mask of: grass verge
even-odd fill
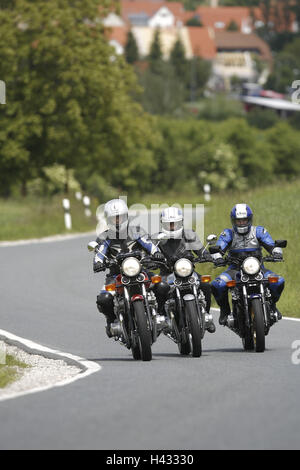
[[[24,369],[28,367],[26,364],[21,362],[17,360],[12,356],[7,354],[6,359],[6,364],[0,364],[0,389],[2,389],[17,380],[20,374],[20,369]]]
[[[84,213],[84,207],[81,201],[77,201],[75,197],[70,198],[71,203],[72,231],[66,231],[64,223],[64,212],[62,206],[62,196],[56,196],[52,198],[42,198],[40,199],[28,198],[8,200],[0,199],[0,241],[3,241],[46,237],[52,235],[94,230],[96,226],[96,218],[94,215],[88,219]],[[92,201],[91,211],[95,214],[97,206],[96,202]]]
[[[264,225],[274,239],[288,239],[288,247],[284,251],[284,263],[268,263],[267,267],[284,277],[286,281],[286,286],[278,306],[284,315],[294,317],[300,317],[299,298],[300,274],[300,216],[300,180],[289,183],[282,183],[262,188],[257,188],[242,192],[230,192],[213,195],[210,203],[206,203],[205,225],[204,230],[206,236],[212,233],[219,235],[224,229],[231,227],[230,212],[235,203],[248,203],[254,212],[254,225]],[[149,206],[153,203],[165,203],[172,204],[176,202],[182,205],[186,203],[204,203],[203,195],[188,194],[184,195],[168,194],[162,196],[146,197],[141,202]],[[209,265],[201,265],[202,274],[211,274],[214,278],[225,269],[213,269]]]

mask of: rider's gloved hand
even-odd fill
[[[220,258],[214,259],[214,263],[216,267],[226,266],[226,262],[221,256]]]
[[[210,253],[206,252],[202,254],[202,259],[208,261],[213,261],[213,259]]]
[[[272,257],[273,255],[274,259],[282,260],[283,258],[283,256],[282,249],[277,247],[275,248],[274,248],[272,252]]]
[[[189,261],[193,261],[195,258],[193,254],[189,251],[186,251],[183,256],[185,258],[191,260]]]
[[[164,255],[160,252],[158,250],[155,254],[154,252],[153,258],[158,261],[164,261],[165,259]]]
[[[103,263],[104,262],[98,261],[96,263],[95,261],[93,267],[94,273],[98,273],[102,271],[105,271],[106,268],[105,267]]]

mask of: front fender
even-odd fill
[[[183,296],[183,300],[186,302],[193,301],[195,301],[195,296],[192,294],[187,294]]]
[[[131,302],[140,301],[142,300],[143,302],[144,298],[143,295],[138,294],[131,297]]]

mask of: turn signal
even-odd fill
[[[111,292],[116,290],[116,285],[114,284],[110,284],[105,286],[106,291]]]
[[[268,279],[269,283],[278,283],[279,279],[279,277],[277,276],[269,276]]]
[[[151,276],[151,280],[153,284],[157,284],[161,282],[162,280],[161,276],[156,275],[152,277]]]
[[[201,282],[206,283],[210,283],[211,281],[211,276],[209,275],[202,275],[201,278]]]
[[[227,287],[231,288],[235,287],[237,283],[236,284],[236,280],[232,280],[227,282]]]

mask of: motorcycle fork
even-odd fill
[[[245,315],[245,324],[247,328],[250,328],[251,322],[249,309],[248,304],[248,297],[246,285],[243,285],[243,296]]]
[[[129,296],[128,288],[124,286],[124,293],[125,301],[126,313],[128,321],[128,325],[130,330],[134,332],[135,328],[132,316],[131,309],[130,294]]]
[[[178,317],[178,326],[180,331],[184,328],[186,327],[185,315],[184,314],[183,303],[181,295],[181,293],[178,287],[176,287],[176,309]]]
[[[266,301],[265,295],[265,291],[263,283],[261,283],[260,286],[260,290],[262,302],[264,316],[265,328],[268,328],[269,324],[268,317]]]
[[[205,312],[203,315],[203,313],[199,304],[198,294],[197,287],[196,285],[193,285],[193,292],[195,299],[196,306],[199,320],[202,331],[203,331],[205,319]],[[204,317],[202,316],[204,315]]]
[[[143,294],[146,309],[148,321],[149,323],[149,327],[151,324],[151,315],[150,308],[149,304],[147,291],[145,285],[146,284],[142,284],[142,296]]]

